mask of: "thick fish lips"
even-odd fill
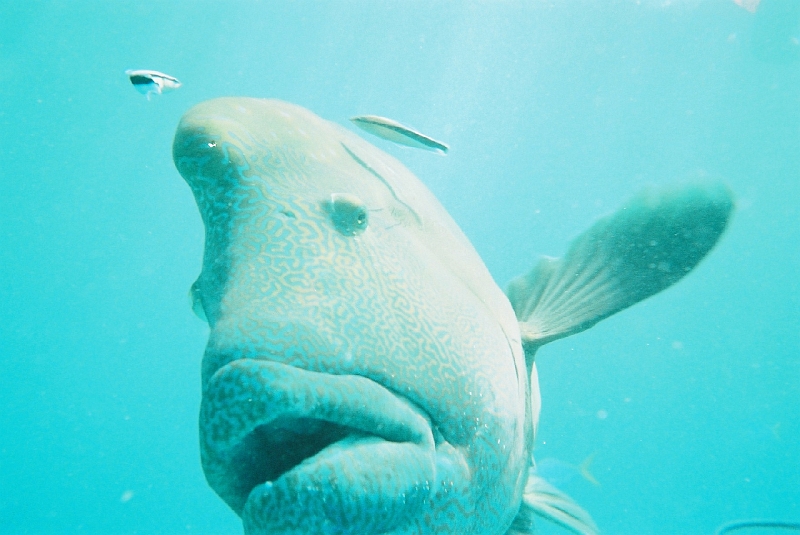
[[[218,370],[210,380],[203,397],[200,426],[204,469],[210,485],[243,518],[246,534],[270,533],[300,526],[307,533],[379,533],[410,521],[431,496],[435,479],[435,445],[429,420],[419,409],[372,380],[358,376],[338,376],[308,371],[271,361],[242,359],[230,363]]]

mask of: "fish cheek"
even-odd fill
[[[323,202],[323,209],[327,212],[334,227],[339,233],[345,236],[355,236],[362,233],[367,229],[369,221],[367,208],[363,201],[356,196],[351,194],[341,193],[332,193],[330,199]]]

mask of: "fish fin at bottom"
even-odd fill
[[[589,514],[567,495],[550,484],[531,470],[526,484],[520,509],[506,535],[529,535],[535,533],[534,526],[534,516],[542,517],[578,535],[597,535],[599,530]]]

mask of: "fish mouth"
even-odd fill
[[[436,450],[430,420],[417,406],[369,378],[352,375],[329,375],[266,360],[240,359],[225,365],[212,376],[204,390],[200,420],[202,462],[209,485],[242,517],[247,535],[274,533],[381,533],[410,521],[428,501],[435,483]]]

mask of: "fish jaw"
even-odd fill
[[[435,493],[437,456],[430,420],[420,409],[370,379],[353,375],[328,375],[266,360],[240,359],[223,366],[209,380],[202,400],[200,423],[203,467],[210,485],[243,520],[246,534],[287,533],[383,533],[413,521]]]

